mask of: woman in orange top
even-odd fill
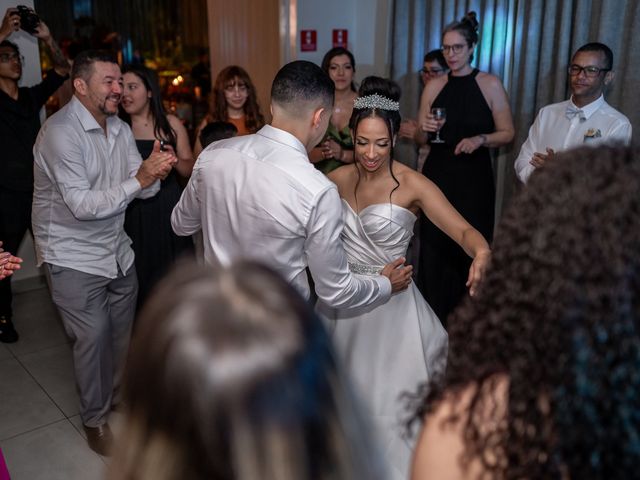
[[[204,118],[198,127],[194,149],[194,156],[197,157],[203,149],[199,139],[200,132],[208,123],[216,121],[223,121],[231,123],[236,126],[239,135],[254,133],[266,123],[257,102],[256,90],[247,72],[239,66],[233,65],[222,69],[216,79],[212,94],[212,104],[210,112]]]

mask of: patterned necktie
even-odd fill
[[[567,118],[571,120],[572,119],[577,116],[579,117],[580,121],[581,122],[582,122],[586,121],[586,117],[583,110],[575,107],[572,105],[568,105],[565,114]]]

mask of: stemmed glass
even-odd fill
[[[431,109],[431,113],[436,121],[440,122],[441,121],[440,125],[436,133],[436,137],[430,141],[432,143],[445,143],[445,141],[440,138],[439,134],[440,130],[446,119],[446,109],[441,107],[435,107]]]

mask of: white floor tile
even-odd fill
[[[19,342],[11,344],[5,344],[15,356],[19,356],[56,346],[69,343],[70,341],[65,332],[55,307],[51,302],[48,290],[44,288],[21,293],[14,295],[13,323],[20,336]]]
[[[8,438],[51,423],[65,417],[60,410],[16,359],[11,358],[0,361],[0,400],[0,441]]]
[[[76,387],[73,367],[71,346],[67,343],[59,346],[18,357],[18,359],[68,418],[79,413],[79,399]]]
[[[60,421],[27,433],[0,442],[11,476],[12,480],[96,480],[103,479],[106,471],[106,466],[99,455],[90,450],[85,441],[67,419]]]

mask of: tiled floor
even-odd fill
[[[0,445],[13,480],[91,480],[104,478],[107,461],[89,449],[84,438],[72,368],[71,348],[55,309],[51,303],[47,287],[41,287],[14,295],[14,321],[21,338],[16,344],[0,344]]]

